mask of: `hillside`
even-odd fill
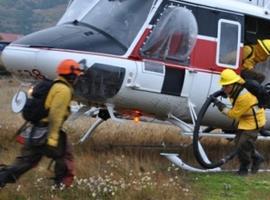
[[[7,32],[19,34],[26,34],[54,25],[60,18],[64,12],[66,8],[67,4],[69,0],[0,0],[0,32]]]

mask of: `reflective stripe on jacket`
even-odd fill
[[[249,92],[244,88],[236,98],[235,102],[232,108],[227,110],[225,114],[229,117],[234,119],[238,121],[238,129],[245,130],[253,130],[257,128],[255,118],[252,109],[252,107],[254,107],[258,124],[259,129],[260,128],[264,126],[266,122],[265,112],[263,108],[259,108],[255,106],[258,102],[256,97]],[[231,102],[235,101],[231,98]]]

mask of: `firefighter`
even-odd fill
[[[261,73],[256,72],[254,68],[256,65],[258,63],[266,61],[268,57],[270,54],[270,41],[269,39],[266,39],[262,40],[258,40],[256,45],[245,45],[243,48],[243,56],[242,65],[241,76],[245,79],[252,79],[256,80],[260,83],[264,82],[265,76]]]
[[[228,117],[238,121],[237,133],[234,140],[236,145],[238,160],[239,158],[240,166],[238,172],[239,175],[247,175],[248,173],[249,166],[251,163],[251,173],[257,173],[258,170],[261,164],[264,160],[263,156],[256,150],[255,143],[259,132],[261,128],[265,125],[266,121],[265,113],[264,109],[257,106],[258,102],[257,98],[249,92],[243,87],[244,80],[231,69],[225,69],[221,74],[219,82],[227,96],[229,97],[232,104],[231,108],[226,107],[226,105],[219,101],[215,102],[219,110]]]
[[[74,174],[74,168],[73,157],[70,144],[68,142],[66,133],[61,128],[64,122],[70,113],[69,108],[73,93],[73,87],[81,72],[79,65],[76,61],[69,59],[63,61],[58,65],[57,70],[58,77],[57,77],[55,82],[52,86],[45,101],[45,106],[49,111],[47,117],[42,119],[39,123],[39,125],[48,126],[48,136],[46,142],[41,146],[28,145],[25,143],[21,151],[21,155],[16,158],[13,164],[3,167],[0,171],[0,186],[3,187],[8,183],[14,183],[23,174],[38,164],[42,157],[46,156],[53,159],[55,161],[54,170],[55,174],[54,181],[57,185],[63,184],[67,186],[70,186],[73,180]]]

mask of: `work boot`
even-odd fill
[[[256,154],[256,156],[253,160],[253,162],[251,168],[251,172],[252,174],[256,174],[258,171],[261,165],[264,161],[264,159],[262,155],[258,154]]]
[[[0,188],[6,187],[4,186],[8,183],[12,183],[16,182],[16,180],[14,176],[8,171],[6,170],[7,171],[2,170],[0,173]]]
[[[239,170],[237,171],[237,175],[242,176],[247,176],[248,174],[248,167],[245,165],[241,164]]]

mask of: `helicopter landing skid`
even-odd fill
[[[222,170],[222,169],[218,167],[219,168],[209,169],[201,169],[193,167],[183,162],[182,160],[179,156],[179,154],[169,153],[160,153],[160,155],[164,156],[174,164],[179,167],[185,170],[193,172],[221,172]]]

